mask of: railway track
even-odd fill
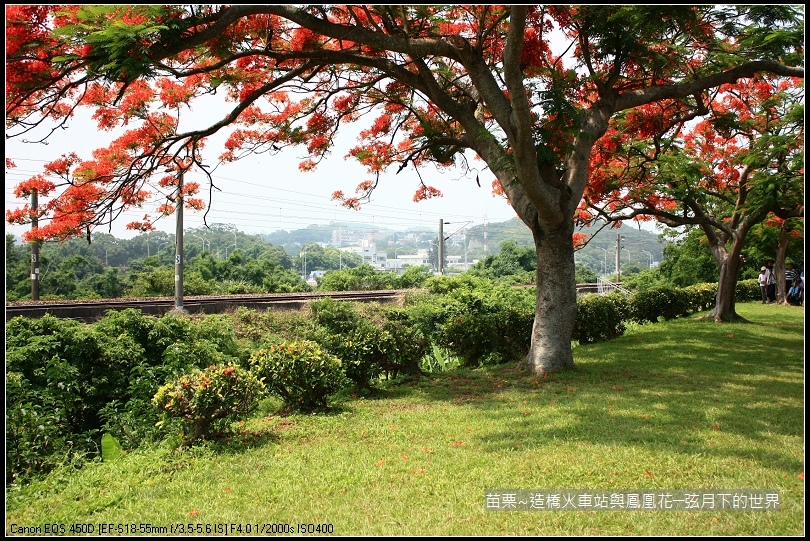
[[[290,309],[299,308],[312,300],[328,297],[338,300],[347,300],[363,302],[396,302],[406,290],[386,290],[384,291],[360,291],[305,293],[289,293],[250,295],[204,296],[189,296],[183,298],[183,308],[190,313],[221,313],[241,306],[260,309]],[[56,317],[90,321],[98,320],[109,310],[140,309],[143,313],[153,315],[162,315],[175,309],[175,297],[161,297],[159,298],[74,300],[76,301],[23,301],[6,303],[6,322],[17,316],[38,318],[48,313]]]

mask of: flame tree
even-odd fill
[[[669,134],[659,129],[654,137],[627,137],[626,122],[635,124],[638,119],[626,118],[636,111],[618,117],[598,145],[594,156],[592,184],[586,191],[583,205],[595,211],[595,216],[614,222],[642,217],[653,218],[670,227],[701,228],[720,271],[715,308],[709,316],[717,321],[731,321],[740,319],[735,310],[735,288],[743,262],[742,251],[751,228],[772,216],[782,220],[803,216],[804,153],[804,108],[803,80],[757,78],[719,87],[711,103],[705,105],[712,113],[698,122],[671,121]],[[594,184],[609,188],[592,191]],[[656,123],[654,111],[650,122]]]
[[[40,229],[40,235],[66,235],[113,220],[122,207],[142,204],[149,181],[155,175],[169,188],[174,176],[161,174],[202,166],[200,150],[209,136],[223,129],[230,132],[220,160],[235,160],[257,152],[276,152],[288,146],[304,146],[308,155],[299,167],[309,171],[327,156],[342,125],[366,117],[368,124],[351,153],[370,173],[351,196],[336,190],[334,198],[355,209],[375,189],[380,173],[390,167],[420,169],[428,165],[471,167],[468,160],[482,160],[514,210],[533,233],[537,258],[537,301],[528,366],[539,375],[574,365],[570,341],[576,314],[573,234],[579,206],[590,180],[589,168],[594,148],[617,114],[654,106],[662,117],[675,118],[703,114],[711,90],[768,73],[784,77],[803,77],[803,14],[800,8],[785,6],[333,6],[241,5],[237,6],[7,6],[7,130],[13,138],[35,129],[46,119],[67,123],[76,107],[91,106],[101,129],[124,125],[126,132],[85,161],[71,155],[50,170],[61,175],[67,185],[42,214],[51,221]],[[179,130],[179,113],[212,92],[234,104],[229,113],[204,129]],[[441,195],[438,189],[415,181],[417,200]]]

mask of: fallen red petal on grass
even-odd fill
[[[407,461],[409,460],[408,456],[404,455],[401,456],[403,457],[401,457],[403,461]]]
[[[797,477],[801,480],[804,480],[804,475],[802,471],[801,473],[799,473]]]
[[[653,478],[654,474],[650,471],[646,471],[645,469],[645,475],[649,478]]]
[[[720,428],[721,428],[719,424],[716,424],[712,426],[712,429],[715,430],[720,430]]]
[[[375,464],[379,467],[383,466],[385,463],[385,461],[384,460],[380,460]]]
[[[452,446],[460,446],[464,445],[464,442],[461,440],[457,440],[459,441],[451,441],[450,444]]]
[[[199,515],[199,511],[197,509],[193,509],[189,514],[190,517],[196,517]]]

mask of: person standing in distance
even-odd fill
[[[774,260],[770,259],[766,261],[767,277],[767,290],[768,302],[772,303],[776,301],[776,279],[774,269]]]
[[[760,272],[758,276],[758,281],[760,288],[761,292],[762,304],[768,304],[767,282],[768,276],[766,267],[762,265]]]

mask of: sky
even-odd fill
[[[404,230],[414,226],[438,227],[439,219],[457,226],[506,221],[516,216],[504,199],[491,194],[491,183],[495,176],[486,170],[483,162],[469,162],[479,169],[466,176],[461,167],[439,172],[431,164],[419,170],[426,183],[442,190],[443,196],[415,203],[412,196],[420,185],[417,173],[410,167],[396,175],[396,166],[382,176],[370,202],[364,203],[359,211],[344,208],[330,198],[333,192],[340,189],[350,197],[360,181],[373,179],[355,159],[345,157],[363,126],[358,122],[341,133],[333,150],[314,171],[300,172],[298,165],[305,153],[304,148],[289,148],[276,155],[265,154],[249,156],[237,162],[218,166],[213,175],[216,187],[206,220],[208,224],[230,224],[249,234],[268,233],[278,230],[291,230],[334,222],[349,222],[396,230]],[[112,136],[109,132],[99,131],[90,116],[91,112],[85,109],[70,122],[68,129],[56,131],[48,140],[48,144],[28,143],[18,138],[6,139],[6,157],[13,161],[17,167],[6,169],[5,197],[6,209],[20,207],[29,201],[14,197],[14,185],[42,172],[44,164],[70,152],[76,152],[80,158],[89,159],[93,149],[105,146]],[[97,228],[96,232],[110,233],[118,238],[131,238],[140,233],[126,229],[126,223],[142,219],[146,212],[153,212],[160,200],[146,203],[142,210],[132,209],[121,215],[111,228]],[[225,110],[223,97],[217,102],[203,103],[183,115],[198,125],[215,122]],[[210,138],[204,153],[205,161],[214,167],[227,131]],[[203,212],[185,209],[184,229],[204,226]],[[201,183],[200,197],[207,201],[207,179],[200,171],[187,173],[184,179]],[[155,226],[160,230],[173,234],[176,226],[174,215],[159,219]],[[19,236],[31,226],[13,226],[6,224],[6,232]],[[481,187],[475,182],[478,173]]]

